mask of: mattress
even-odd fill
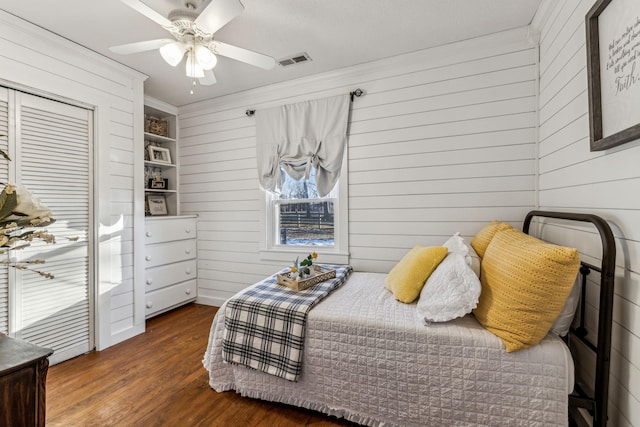
[[[210,387],[219,392],[233,390],[245,396],[308,408],[370,426],[421,426],[428,425],[485,426],[508,425],[536,426],[567,425],[567,398],[573,387],[573,363],[566,345],[556,336],[548,335],[535,347],[507,354],[499,339],[479,325],[472,315],[444,323],[435,323],[425,326],[416,314],[416,304],[400,304],[384,287],[385,274],[354,272],[346,283],[309,311],[303,356],[302,374],[296,383],[241,366],[227,364],[222,361],[222,339],[224,328],[224,306],[219,310],[213,322],[203,364],[209,373]]]

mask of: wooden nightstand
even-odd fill
[[[0,426],[45,426],[45,419],[46,395],[45,391],[47,370],[49,365],[48,357],[52,354],[53,350],[45,348],[0,334],[0,404],[2,408],[0,412]]]

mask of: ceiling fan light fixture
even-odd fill
[[[240,0],[182,0],[184,7],[171,11],[166,17],[145,4],[146,0],[119,0],[123,3],[161,26],[172,35],[173,39],[158,39],[110,47],[110,51],[123,55],[148,51],[157,49],[168,64],[175,67],[186,57],[186,76],[192,80],[192,86],[196,86],[196,78],[202,86],[216,84],[216,78],[212,70],[217,64],[219,55],[267,70],[273,69],[275,62],[273,57],[214,40],[214,34],[220,29],[242,13],[244,8]]]
[[[183,57],[186,51],[186,47],[183,43],[177,42],[173,42],[165,45],[160,48],[159,51],[163,59],[170,65],[175,67],[179,64]]]
[[[197,45],[195,48],[195,54],[197,62],[204,70],[211,70],[216,66],[217,62],[217,58],[214,54],[210,49],[203,45]]]
[[[187,55],[186,68],[186,75],[191,78],[200,78],[204,77],[204,70],[202,66],[198,62],[192,50],[189,50]]]

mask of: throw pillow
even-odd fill
[[[458,254],[464,256],[467,263],[476,275],[478,278],[480,275],[480,258],[474,249],[466,243],[463,237],[461,237],[459,232],[457,232],[444,243],[443,246],[448,248],[449,252]]]
[[[562,337],[566,336],[569,331],[579,303],[581,294],[581,284],[579,280],[576,280],[559,316],[555,321],[551,328],[551,332]]]
[[[483,227],[474,237],[471,242],[471,245],[481,259],[483,258],[485,253],[486,249],[490,243],[495,234],[499,231],[510,229],[514,229],[511,225],[495,220],[488,224]]]
[[[391,270],[385,280],[385,288],[391,291],[397,300],[406,303],[412,303],[418,296],[427,279],[447,254],[447,248],[443,247],[424,247],[418,245],[409,251]]]
[[[429,322],[445,322],[465,315],[471,312],[477,305],[481,290],[481,285],[479,279],[468,264],[464,256],[456,253],[449,253],[430,276],[422,289],[417,305],[417,312],[419,317],[425,324]]]
[[[576,249],[559,246],[547,243],[514,229],[497,232],[486,250],[481,267],[481,279],[482,291],[474,315],[483,326],[501,339],[509,352],[531,347],[539,342],[546,335],[559,314],[573,286],[579,267],[579,255]]]

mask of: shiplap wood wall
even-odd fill
[[[260,226],[259,215],[264,196],[258,185],[256,169],[255,120],[244,115],[247,108],[262,108],[344,93],[360,87],[367,93],[353,102],[348,153],[350,262],[356,270],[386,272],[415,244],[432,245],[441,244],[456,231],[470,238],[489,220],[500,219],[520,226],[524,214],[535,205],[536,146],[537,134],[537,46],[529,40],[528,29],[524,28],[401,56],[321,75],[279,84],[179,108],[181,144],[181,204],[183,213],[199,214],[199,301],[218,305],[234,293],[284,266],[259,259]]]
[[[143,75],[69,41],[0,10],[0,84],[29,93],[52,98],[94,110],[94,126],[95,160],[91,166],[95,203],[90,209],[96,229],[94,239],[96,250],[90,258],[98,273],[95,277],[96,309],[96,345],[100,350],[144,331],[144,289],[134,288],[135,265],[134,260],[134,230],[141,230],[139,242],[143,242],[144,214],[142,186],[134,184],[141,181],[143,174],[142,160],[143,110]]]
[[[540,87],[539,202],[542,209],[595,213],[603,217],[610,223],[616,236],[617,260],[612,343],[609,426],[640,426],[640,203],[638,197],[640,190],[640,140],[603,152],[589,152],[589,120],[585,37],[585,16],[595,2],[591,0],[544,0],[533,23],[540,29]],[[577,243],[590,245],[595,249],[582,252],[581,256],[591,261],[599,260],[598,242],[593,229],[582,231],[582,237],[577,237],[562,225],[547,228],[546,236],[561,242],[571,237]],[[589,283],[591,297],[597,300],[597,274]],[[588,318],[588,325],[592,325],[596,314],[592,305]]]

